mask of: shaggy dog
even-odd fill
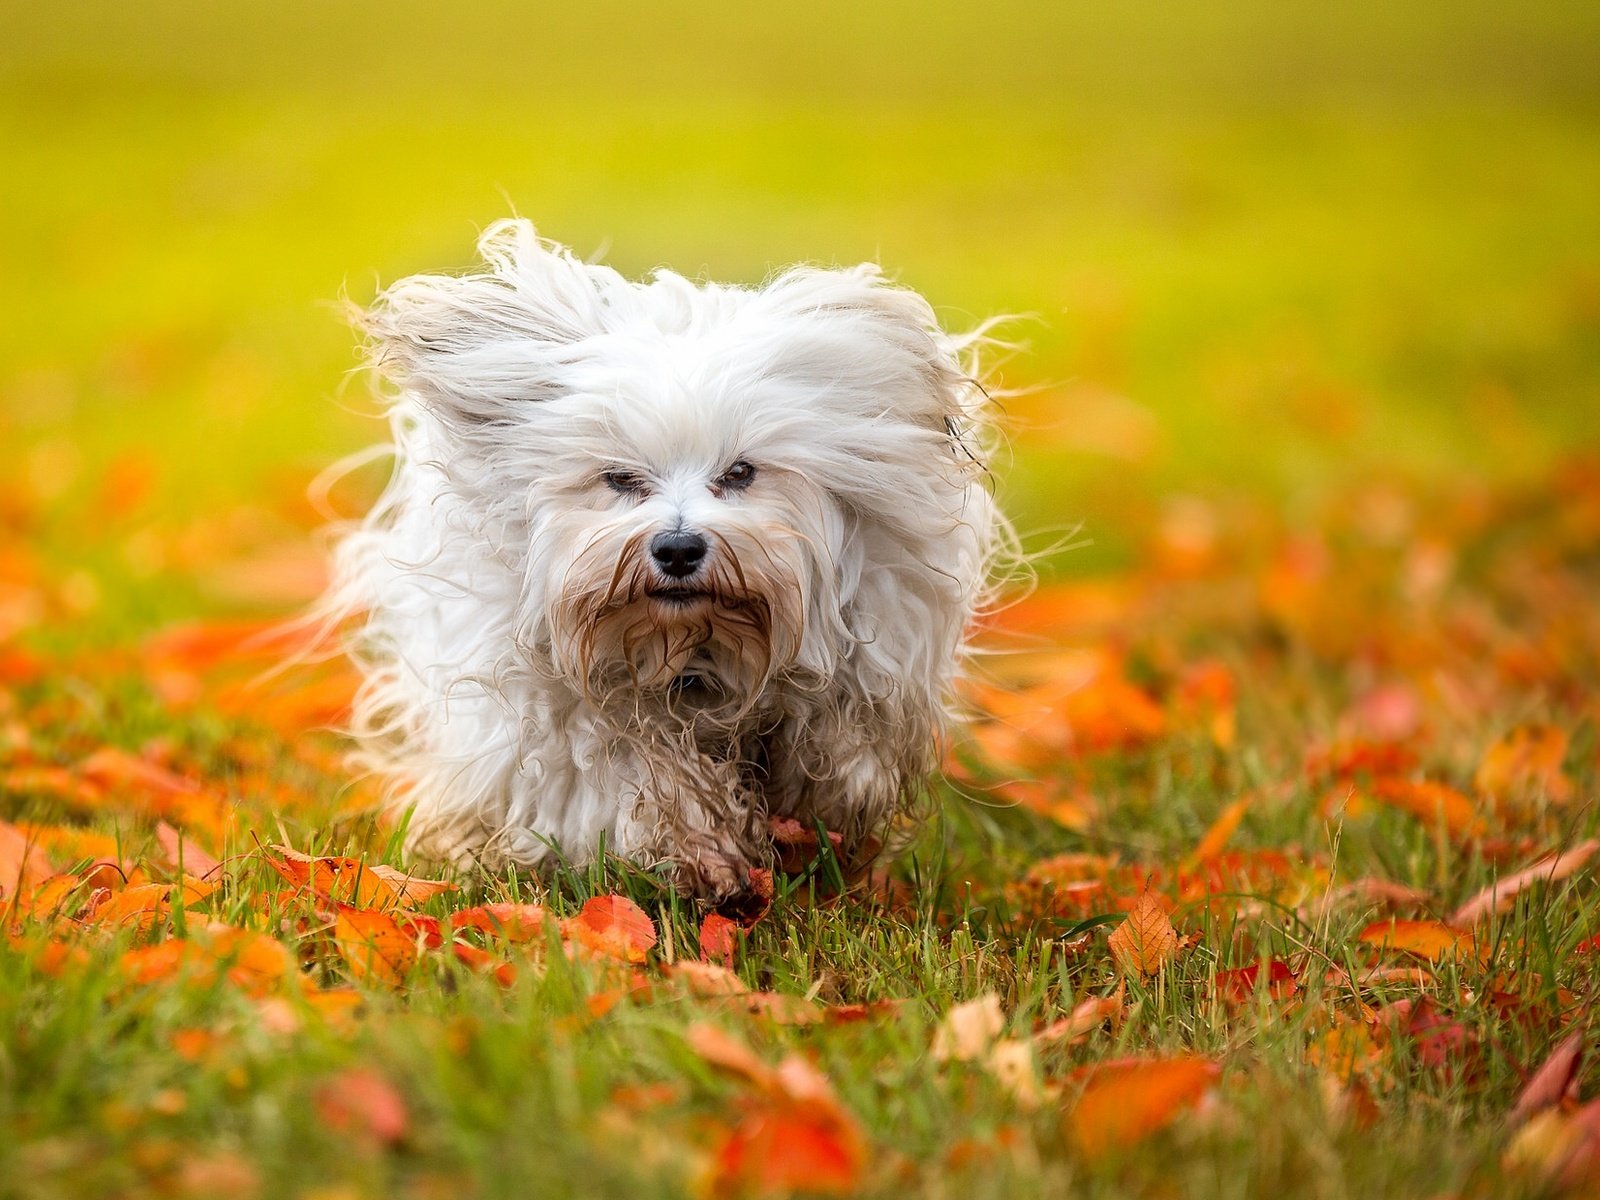
[[[789,269],[758,289],[693,283],[665,269],[639,284],[540,239],[525,220],[494,224],[479,242],[485,269],[461,276],[418,275],[393,284],[360,319],[390,404],[395,469],[381,501],[339,542],[327,613],[361,616],[354,653],[366,676],[354,715],[371,763],[395,784],[415,853],[496,867],[584,862],[609,851],[645,865],[668,864],[678,885],[713,902],[736,902],[772,854],[770,820],[785,817],[835,832],[847,866],[869,860],[917,798],[933,765],[968,628],[1007,532],[986,486],[980,388],[966,359],[984,337],[942,333],[926,300],[886,282],[876,267]]]

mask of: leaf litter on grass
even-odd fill
[[[184,1122],[189,1089],[299,1096],[324,1126],[305,1137],[349,1140],[361,1162],[456,1162],[436,1134],[438,1081],[515,1012],[541,1032],[528,1061],[596,1054],[612,1086],[583,1093],[582,1119],[632,1136],[682,1187],[717,1196],[897,1190],[931,1169],[1137,1173],[1140,1147],[1228,1145],[1263,1075],[1315,1079],[1339,1118],[1369,1129],[1427,1108],[1477,1165],[1555,1188],[1587,1186],[1600,1153],[1584,1070],[1599,929],[1592,876],[1600,619],[1586,548],[1600,541],[1600,473],[1575,465],[1538,488],[1498,495],[1499,521],[1452,496],[1414,499],[1412,541],[1395,543],[1361,524],[1361,503],[1332,505],[1309,532],[1258,520],[1176,558],[1160,553],[1110,582],[1049,584],[985,621],[981,640],[1001,651],[966,690],[974,719],[946,763],[956,789],[996,807],[990,828],[964,822],[955,798],[942,875],[922,875],[923,849],[837,895],[823,832],[776,821],[767,909],[735,918],[673,899],[655,878],[617,866],[556,885],[398,866],[371,793],[347,786],[336,737],[317,728],[348,704],[352,675],[325,663],[269,680],[271,703],[251,705],[251,681],[272,662],[270,624],[227,620],[159,633],[101,659],[29,644],[24,621],[0,658],[0,885],[7,970],[41,1013],[96,979],[113,1010],[174,1016],[141,1053],[184,1063],[189,1073],[139,1121]],[[222,1141],[191,1126],[203,1149],[185,1176],[136,1133],[126,1152],[139,1188],[253,1172],[254,1136]],[[76,1134],[49,1116],[9,1128],[22,1143]],[[902,1103],[940,1137],[897,1139]],[[265,1044],[288,1056],[283,1078],[261,1074]]]

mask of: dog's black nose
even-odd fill
[[[698,534],[679,530],[674,532],[658,534],[650,543],[650,552],[660,570],[672,578],[685,578],[695,573],[706,554],[708,547],[705,538]]]

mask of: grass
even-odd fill
[[[774,1064],[792,1050],[815,1061],[866,1139],[858,1190],[867,1195],[1543,1195],[1551,1185],[1504,1160],[1518,1135],[1507,1115],[1526,1077],[1592,1002],[1597,898],[1591,869],[1530,892],[1476,930],[1472,953],[1425,962],[1359,942],[1379,918],[1441,919],[1497,876],[1595,834],[1599,656],[1595,411],[1600,379],[1600,128],[1595,14],[1578,5],[1345,6],[1319,13],[1262,4],[987,8],[980,18],[928,6],[819,4],[757,17],[726,4],[450,14],[419,4],[229,8],[167,1],[123,10],[68,2],[21,13],[0,54],[0,203],[9,247],[0,260],[0,530],[0,820],[58,831],[51,868],[84,876],[95,859],[167,879],[152,828],[166,801],[143,786],[66,787],[104,745],[138,752],[201,788],[195,819],[226,863],[227,886],[143,933],[26,918],[11,894],[0,971],[0,1196],[722,1195],[716,1152],[759,1101],[759,1087],[706,1063],[689,1030],[710,1021]],[[302,996],[351,984],[352,971],[258,850],[272,842],[398,864],[394,841],[335,762],[309,683],[241,702],[230,664],[176,664],[153,649],[163,629],[284,613],[303,597],[315,521],[300,498],[315,471],[376,437],[334,302],[406,272],[468,262],[473,233],[511,207],[631,273],[656,265],[752,282],[786,261],[880,259],[959,324],[1010,311],[1027,346],[1002,367],[1012,432],[1002,496],[1035,548],[1081,523],[1090,545],[1040,561],[1045,587],[1012,621],[1071,654],[1003,659],[995,669],[1038,710],[1069,709],[1074,741],[1039,732],[1017,789],[998,721],[981,724],[933,824],[895,865],[896,902],[830,904],[798,882],[749,933],[733,966],[746,986],[831,1006],[903,1001],[850,1024],[783,1025],[685,995],[661,964],[694,955],[701,913],[623,864],[537,881],[469,879],[423,912],[537,896],[565,915],[596,894],[631,894],[661,931],[640,993],[594,1014],[619,981],[614,965],[491,942],[523,968],[509,989],[434,953],[398,989],[359,979],[360,1015],[333,1018]],[[1121,1152],[1086,1154],[1070,1133],[1082,1066],[1180,1052],[1221,1064],[1210,1098]],[[993,993],[1017,1039],[1121,984],[1122,1023],[1033,1051],[1034,1103],[980,1064],[936,1061],[935,1032],[954,1006]],[[201,939],[208,920],[263,932],[305,958],[305,986],[260,997],[199,966],[152,984],[130,978],[127,951],[170,937]],[[1187,949],[1154,979],[1120,979],[1105,936],[1148,873],[1171,895]],[[1509,731],[1532,724],[1561,732],[1557,769],[1480,787],[1479,768]],[[1482,824],[1471,831],[1372,797],[1392,778],[1448,785]],[[342,1091],[352,1070],[374,1071],[405,1103],[405,1134],[380,1137]],[[1230,803],[1250,796],[1224,876],[1186,882],[1179,868]],[[1294,965],[1300,993],[1226,1002],[1222,972],[1277,959]],[[1098,854],[1091,901],[1068,904],[1058,854]],[[1402,767],[1327,768],[1329,754],[1377,744],[1410,756]],[[1407,1023],[1425,998],[1444,1016],[1449,1054]],[[1341,1061],[1329,1029],[1378,1039],[1360,1063]],[[1338,886],[1364,879],[1416,889],[1401,905]],[[59,935],[86,956],[59,969],[48,946]],[[1226,677],[1233,693],[1206,701],[1200,669]]]

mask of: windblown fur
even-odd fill
[[[370,762],[393,782],[415,853],[464,861],[538,867],[556,853],[580,864],[603,849],[646,864],[671,863],[681,885],[718,901],[737,896],[770,854],[769,817],[784,816],[840,833],[847,861],[868,858],[918,794],[934,761],[967,631],[1005,530],[986,487],[979,389],[966,356],[982,338],[945,335],[922,297],[886,283],[876,267],[789,270],[759,289],[693,283],[666,270],[639,284],[539,239],[525,220],[493,225],[479,242],[486,269],[462,276],[417,275],[391,286],[361,318],[390,407],[395,469],[381,501],[339,544],[327,611],[362,621],[353,651],[365,674],[354,719]]]

